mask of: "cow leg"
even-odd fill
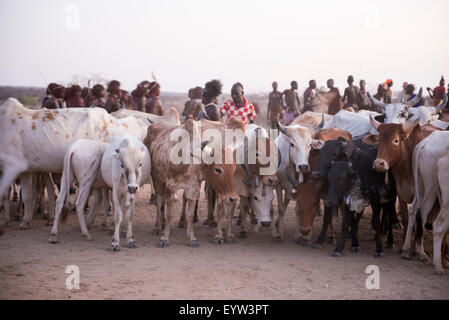
[[[72,174],[68,173],[69,172],[64,172],[64,174],[70,174],[69,181],[70,181],[68,185],[65,183],[61,183],[60,190],[60,191],[56,200],[55,218],[51,232],[50,237],[48,240],[51,243],[55,243],[59,242],[58,237],[58,233],[60,217],[61,214],[67,197],[69,196],[69,191],[66,186],[70,186],[72,184],[73,178]],[[63,176],[63,181],[67,180],[67,176]]]
[[[338,209],[327,207],[325,207],[323,223],[322,228],[320,234],[312,247],[315,249],[318,249],[323,247],[326,237],[327,230],[332,218],[332,211]]]
[[[189,199],[188,198],[187,209],[187,223],[188,221],[187,230],[187,235],[191,244],[192,247],[199,247],[199,243],[195,236],[194,237],[193,222],[193,215],[195,200]]]
[[[224,204],[225,210],[225,214],[227,221],[227,228],[225,241],[228,243],[235,243],[235,237],[233,233],[232,232],[232,222],[233,214],[235,211],[235,210],[237,203],[235,202],[225,205]]]
[[[421,209],[415,210],[416,216],[416,251],[419,257],[419,261],[426,262],[430,261],[424,250],[424,243],[423,238],[424,228],[427,218],[433,207],[435,203],[435,194],[434,197],[427,195],[422,199],[421,204]]]
[[[119,199],[119,197],[117,188],[114,185],[113,190],[113,197],[112,195],[113,200],[115,216],[115,221],[113,237],[112,242],[109,248],[107,249],[110,251],[120,251],[120,244],[119,246],[120,238],[120,227],[123,217],[122,209],[121,204],[123,200],[124,200],[122,195]]]
[[[157,212],[155,225],[154,229],[154,233],[158,235],[162,230],[161,223],[161,219],[163,212],[164,214],[163,209],[165,201],[165,198],[160,195],[156,194],[156,198]]]
[[[374,231],[375,229],[375,234],[376,248],[375,257],[381,257],[385,256],[382,244],[382,226],[380,213],[381,209],[380,207],[377,203],[371,205],[372,209],[372,224]],[[385,212],[383,212],[383,216],[386,217]]]
[[[334,251],[332,254],[333,257],[340,257],[342,254],[344,250],[346,238],[349,231],[350,225],[353,224],[354,216],[353,212],[349,211],[346,207],[343,212],[342,227],[340,238]]]
[[[441,209],[437,217],[434,221],[432,227],[433,225],[433,246],[434,248],[433,263],[435,270],[438,274],[444,275],[445,273],[444,269],[442,265],[442,258],[441,256],[443,239],[445,238],[445,234],[449,229],[449,204],[445,204]]]
[[[360,252],[361,250],[360,244],[358,238],[358,233],[360,220],[363,214],[363,211],[359,213],[354,213],[355,217],[354,216],[353,222],[351,226],[351,233],[352,243],[351,252],[356,253]]]
[[[404,228],[404,230],[408,230],[409,215],[407,203],[399,199],[399,208],[401,216],[402,221],[401,222]],[[403,234],[403,240],[405,245],[406,233]]]
[[[97,212],[103,199],[103,193],[102,189],[96,188],[95,187],[92,191],[93,199],[92,205],[89,211],[88,216],[86,223],[88,227],[92,226],[96,217]]]
[[[55,217],[55,188],[53,180],[50,173],[44,173],[43,176],[44,184],[47,190],[48,198],[48,209],[49,207],[48,216],[48,220],[47,225],[51,225],[51,224]],[[45,199],[42,199],[42,203],[43,201]]]
[[[187,199],[185,195],[185,192],[183,192],[182,205],[182,210],[180,219],[178,225],[179,228],[183,228],[185,227],[187,223],[186,216],[186,211]]]
[[[135,205],[136,197],[135,195],[130,201],[130,205],[127,209],[126,216],[127,214],[127,231],[126,235],[127,241],[127,246],[132,249],[137,247],[135,243],[135,240],[133,236],[132,223],[133,213]]]
[[[0,155],[0,165],[4,168],[0,180],[0,198],[4,198],[9,190],[10,186],[14,183],[18,176],[27,169],[26,163],[22,163],[16,159],[7,159],[8,155],[4,151]],[[7,168],[7,170],[4,169]]]
[[[219,245],[224,243],[223,231],[222,228],[222,218],[225,212],[224,211],[224,206],[222,201],[219,201],[217,204],[217,221],[216,234],[214,238],[214,243]]]
[[[102,230],[108,230],[107,223],[107,221],[108,213],[111,208],[110,199],[109,194],[110,196],[110,192],[108,188],[103,188],[102,191],[103,200],[103,204],[104,212],[101,226]]]
[[[194,215],[193,222],[196,223],[197,223],[199,219],[198,218],[198,208],[199,200],[196,200],[195,205],[194,211]]]
[[[411,244],[412,232],[415,226],[416,215],[415,212],[415,200],[412,205],[412,206],[411,210],[407,210],[408,214],[407,220],[408,220],[406,224],[407,225],[404,242],[401,251],[401,257],[405,259],[411,259],[410,251],[411,247]],[[401,206],[401,214],[403,214],[402,209],[402,202],[400,202]],[[404,222],[404,217],[403,220]]]
[[[241,196],[240,199],[240,207],[241,225],[240,237],[244,238],[248,237],[248,229],[247,216],[250,205],[249,203],[249,199],[246,197]],[[231,215],[233,215],[233,212],[230,212]]]
[[[25,211],[23,219],[19,226],[20,229],[29,229],[31,225],[31,222],[33,218],[33,213],[34,209],[33,204],[33,192],[32,188],[33,174],[29,173],[25,173],[21,175],[21,176],[22,198],[24,205],[24,211]]]
[[[75,204],[76,206],[76,210],[78,218],[80,225],[82,235],[86,237],[86,240],[90,241],[93,239],[92,238],[89,233],[86,224],[84,214],[84,209],[89,197],[90,191],[90,185],[88,186],[84,186],[86,185],[80,183],[77,199]],[[117,248],[119,244],[117,242]]]
[[[386,214],[388,217],[389,222],[388,225],[388,232],[386,248],[391,249],[389,248],[393,248],[394,245],[393,230],[395,224],[399,224],[399,222],[397,218],[395,207],[395,201],[391,201],[391,202],[383,206],[383,213],[381,214]],[[396,222],[393,221],[398,221]]]
[[[215,206],[217,201],[216,193],[208,183],[206,181],[205,186],[205,192],[207,200],[207,209],[208,215],[207,219],[203,222],[203,225],[208,225],[211,227],[215,227],[217,223],[215,220],[214,215]]]
[[[171,219],[172,211],[174,203],[174,194],[170,194],[167,199],[165,209],[165,224],[162,237],[160,238],[160,242],[159,246],[162,248],[167,247],[169,244],[169,236]],[[158,208],[159,206],[159,200],[158,202]]]

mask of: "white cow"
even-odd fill
[[[379,133],[371,126],[369,116],[372,114],[376,115],[380,115],[380,114],[373,112],[366,111],[355,113],[344,110],[342,110],[335,114],[331,120],[324,125],[323,129],[340,128],[340,129],[348,131],[353,137],[357,137],[365,135],[369,133],[377,135]]]
[[[303,127],[299,125],[287,126],[283,126],[278,123],[280,133],[275,142],[280,154],[281,161],[277,171],[278,182],[276,188],[278,207],[278,214],[277,231],[274,235],[274,240],[281,240],[283,237],[283,220],[285,212],[289,202],[293,187],[292,181],[295,173],[299,173],[299,184],[304,181],[303,173],[310,171],[309,158],[310,149],[320,149],[325,143],[321,140],[315,139],[315,136],[324,125],[324,118],[320,125],[315,129]],[[285,190],[285,194],[283,197],[283,190]]]
[[[133,115],[131,116],[142,119],[147,119],[154,123],[159,123],[162,121],[177,125],[181,124],[180,123],[179,114],[175,107],[170,107],[167,111],[163,116],[161,116],[135,110],[121,109],[110,114],[117,118],[120,119]]]
[[[416,248],[420,261],[428,261],[428,258],[424,251],[422,235],[423,228],[428,216],[437,200],[438,190],[438,183],[435,174],[435,166],[438,160],[441,156],[449,147],[449,132],[445,131],[435,131],[417,145],[414,149],[412,158],[413,174],[415,190],[415,195],[411,209],[408,214],[408,226],[404,243],[402,249],[402,257],[410,259],[411,236],[416,223],[416,238],[417,244]],[[440,263],[434,266],[439,273]]]
[[[115,215],[115,222],[113,240],[108,250],[113,251],[119,251],[120,229],[124,210],[126,213],[128,224],[126,236],[127,240],[128,248],[136,248],[132,230],[132,217],[137,193],[141,186],[150,182],[151,166],[151,161],[150,154],[144,144],[134,136],[129,134],[120,134],[113,138],[110,145],[105,150],[101,163],[101,174],[104,181],[108,187],[112,189],[112,193]]]
[[[33,110],[26,108],[15,98],[9,98],[0,108],[0,164],[0,168],[3,172],[0,181],[0,198],[3,197],[10,185],[20,176],[22,190],[22,194],[25,210],[24,218],[20,226],[25,229],[31,224],[33,210],[32,183],[32,173],[39,172],[61,173],[63,169],[64,157],[69,146],[78,139],[85,138],[107,142],[116,134],[124,132],[136,133],[141,139],[146,133],[144,126],[148,127],[150,123],[145,123],[147,120],[130,117],[120,120],[110,115],[102,108],[74,108],[50,110],[46,109]]]
[[[421,126],[431,123],[436,120],[438,120],[438,113],[446,106],[447,100],[447,95],[438,106],[434,107],[426,106],[422,106],[415,108],[412,107],[418,103],[422,96],[422,87],[417,96],[408,102],[403,101],[400,103],[395,103],[389,104],[383,103],[377,100],[370,95],[368,95],[373,105],[381,109],[385,117],[383,123],[401,123],[418,121]]]
[[[49,240],[50,243],[58,243],[58,231],[60,216],[65,202],[68,201],[70,187],[75,179],[78,183],[78,192],[75,204],[82,234],[86,237],[87,240],[92,240],[87,228],[84,218],[84,209],[92,188],[103,188],[107,187],[102,177],[100,167],[103,154],[109,144],[103,142],[86,139],[79,139],[71,145],[68,149],[64,159],[64,167],[62,175],[60,191],[56,203],[56,212],[55,219]],[[94,210],[95,204],[90,208]],[[62,219],[65,220],[65,215]]]

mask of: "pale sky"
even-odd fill
[[[273,80],[279,81],[281,89],[287,88],[291,80],[297,80],[302,90],[310,79],[316,79],[320,87],[329,78],[335,78],[337,87],[345,88],[347,74],[353,74],[357,82],[363,77],[369,83],[380,83],[392,77],[396,90],[406,81],[419,85],[436,87],[442,74],[449,80],[449,0],[376,0],[312,1],[284,0],[268,1],[228,0],[224,1],[206,0],[123,1],[111,0],[0,0],[0,85],[46,86],[48,82],[69,83],[75,74],[88,77],[92,74],[99,74],[108,79],[118,79],[126,90],[133,89],[139,81],[150,79],[153,70],[164,91],[186,92],[190,88],[215,78],[223,80],[225,92],[229,92],[233,82],[241,81],[248,92],[270,91]]]

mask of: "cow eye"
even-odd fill
[[[258,201],[258,197],[256,196],[254,196],[253,199],[257,201]]]
[[[121,168],[124,168],[123,164],[120,164]]]
[[[217,168],[214,168],[215,173],[218,174],[222,174],[223,172],[221,168],[215,167]]]
[[[289,144],[291,145],[289,146],[294,147],[294,144],[292,143]]]
[[[142,167],[142,163],[141,164],[140,162],[139,167]]]
[[[400,144],[399,143],[399,139],[395,139],[394,141],[393,139],[393,143],[396,145]]]

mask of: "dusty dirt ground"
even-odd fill
[[[200,242],[200,248],[189,248],[185,230],[177,227],[178,214],[172,225],[170,247],[161,249],[157,247],[159,237],[152,232],[155,219],[155,207],[148,205],[149,189],[147,185],[139,194],[134,221],[134,233],[137,245],[137,249],[127,249],[125,239],[121,239],[121,251],[116,253],[106,252],[111,240],[109,232],[100,230],[101,215],[96,217],[95,226],[89,229],[94,240],[89,242],[81,237],[77,216],[72,212],[61,229],[58,244],[51,244],[47,241],[51,229],[40,216],[35,216],[31,230],[18,230],[18,222],[11,222],[0,239],[0,299],[7,299],[449,299],[449,277],[436,275],[431,264],[424,264],[416,260],[406,261],[399,258],[398,253],[400,231],[395,231],[395,249],[386,250],[385,258],[374,258],[374,234],[370,226],[370,214],[365,213],[361,223],[360,236],[362,253],[354,254],[347,250],[341,258],[330,257],[334,245],[328,245],[319,250],[299,246],[293,242],[295,217],[293,203],[289,206],[286,218],[286,239],[281,243],[272,242],[271,228],[263,229],[256,234],[251,227],[248,239],[237,238],[237,243],[218,245],[213,243],[215,229],[201,224],[206,216],[206,204],[203,197],[199,206],[200,222],[195,225],[196,235]],[[365,270],[368,265],[377,265],[380,270],[380,290],[367,290],[365,286],[366,277]],[[80,290],[68,290],[65,286],[67,276],[65,272],[67,265],[77,265],[80,270]],[[316,218],[314,232],[315,239],[321,225],[321,217]],[[431,235],[426,233],[426,248],[431,249]],[[176,213],[182,210],[179,202],[175,207]],[[238,235],[238,226],[233,228]]]

